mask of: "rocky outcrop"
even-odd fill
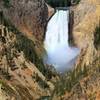
[[[51,6],[47,4],[48,10],[48,19],[54,14],[55,10],[55,9],[51,7]]]
[[[43,41],[43,37],[46,23],[47,19],[47,7],[44,1],[45,0],[6,0],[8,1],[4,0],[0,0],[0,11],[3,12],[4,15],[7,20],[9,20],[9,22],[11,22],[18,30],[26,35],[30,36],[31,38],[36,40],[37,42],[41,42]],[[31,37],[34,36],[33,38]]]
[[[35,43],[31,42],[30,43],[29,45],[28,41],[30,41],[27,37],[24,37],[24,35],[20,33],[15,33],[10,30],[12,28],[9,28],[6,26],[0,24],[0,100],[36,100],[40,98],[42,96],[49,96],[50,94],[50,90],[53,90],[54,86],[51,82],[46,80],[46,78],[42,73],[41,71],[45,69],[42,65],[37,57],[33,48],[34,48],[34,45],[31,48],[30,50],[28,47],[23,47],[28,44],[28,46]],[[39,64],[42,69],[40,72],[39,68]],[[27,53],[28,53],[27,51],[32,52],[27,55]],[[22,41],[24,41],[24,43],[22,45],[21,42]],[[26,51],[24,50],[27,49]],[[31,60],[32,58],[32,62]],[[37,61],[37,65],[36,63]]]
[[[98,27],[100,22],[100,0],[81,0],[79,4],[74,7],[72,7],[72,8],[74,12],[74,21],[73,34],[73,38],[76,45],[77,43],[77,46],[83,50],[82,53],[84,53],[80,56],[81,60],[81,65],[87,65],[91,64],[98,54],[99,57],[100,55],[99,51],[98,53],[94,45],[95,35],[96,35],[95,32],[96,27]]]
[[[42,48],[45,28],[46,22],[48,18],[47,8],[45,4],[44,0],[14,0],[16,1],[10,0],[1,0],[0,3],[0,100],[6,100],[4,99],[13,100],[36,100],[42,97],[49,96],[50,96],[50,92],[54,89],[54,85],[48,80],[49,78],[46,78],[47,74],[49,73],[49,77],[51,77],[52,73],[51,72],[50,74],[48,70],[45,70],[45,67],[42,60],[41,59],[40,54],[38,57],[38,55]]]

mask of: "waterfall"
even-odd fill
[[[48,23],[47,28],[46,34],[44,42],[44,47],[47,53],[47,57],[45,57],[45,61],[44,61],[45,63],[53,65],[57,71],[62,72],[66,70],[71,69],[73,64],[72,64],[75,60],[75,59],[79,53],[79,49],[74,47],[70,47],[68,41],[68,31],[69,15],[69,10],[57,10],[55,14],[53,16]]]

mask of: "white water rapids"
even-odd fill
[[[70,47],[68,41],[68,29],[69,15],[69,11],[67,10],[57,10],[55,14],[53,16],[48,23],[47,28],[46,34],[44,42],[44,47],[47,53],[47,57],[45,57],[45,63],[52,65],[53,65],[58,72],[63,72],[72,68],[72,66],[74,63],[76,58],[79,53],[79,49],[78,48]]]

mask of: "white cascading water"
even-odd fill
[[[58,72],[63,72],[72,68],[73,63],[74,63],[76,58],[79,53],[79,49],[78,48],[70,47],[68,41],[68,27],[69,15],[69,11],[67,10],[57,10],[53,17],[52,17],[48,23],[47,28],[44,44],[44,47],[47,53],[47,57],[45,57],[45,63],[52,65],[53,65]]]

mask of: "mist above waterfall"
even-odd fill
[[[47,28],[44,44],[44,47],[47,53],[47,56],[45,58],[45,63],[53,65],[56,69],[57,71],[62,72],[66,70],[67,70],[71,69],[73,65],[75,62],[75,60],[77,56],[79,53],[79,49],[74,47],[70,47],[68,41],[68,29],[69,15],[69,11],[67,10],[57,10],[53,17],[52,17],[48,23]]]

